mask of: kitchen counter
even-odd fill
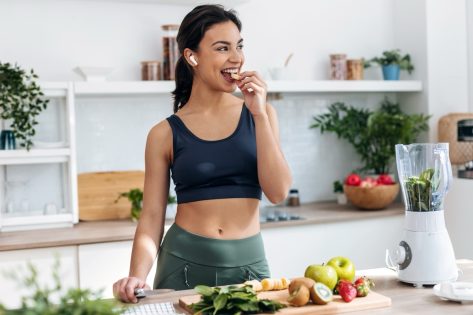
[[[130,220],[113,220],[107,221],[81,222],[70,228],[62,228],[38,230],[6,232],[0,232],[0,251],[76,245],[101,243],[108,242],[132,240],[136,229],[136,224]],[[383,210],[370,211],[364,210],[359,210],[349,205],[339,205],[334,202],[319,202],[304,204],[298,207],[267,207],[262,209],[262,212],[270,212],[274,211],[285,212],[299,216],[303,218],[302,220],[268,222],[260,224],[262,229],[269,229],[279,227],[318,224],[397,216],[403,215],[404,211],[404,206],[400,203],[396,203]],[[172,224],[173,220],[166,220],[166,228]]]
[[[473,303],[466,303],[464,304],[443,300],[434,295],[431,287],[426,287],[418,289],[410,285],[399,282],[394,272],[386,268],[378,268],[359,271],[359,275],[366,275],[375,281],[376,286],[375,291],[392,299],[392,306],[381,309],[366,310],[347,313],[355,315],[362,314],[379,314],[383,315],[398,314],[434,315],[439,314],[446,314],[450,315],[461,314],[473,314]],[[187,290],[163,294],[143,299],[140,303],[153,303],[171,301],[175,303],[176,311],[181,312],[185,311],[177,305],[179,297],[195,294],[193,290]],[[473,260],[457,260],[458,267],[464,272],[459,277],[459,281],[464,281],[473,282]]]

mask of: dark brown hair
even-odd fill
[[[174,100],[174,113],[186,104],[189,99],[191,93],[193,80],[193,72],[192,67],[188,64],[183,56],[183,52],[186,47],[196,52],[200,42],[209,28],[215,24],[231,21],[236,25],[239,31],[241,31],[242,25],[234,10],[225,10],[223,6],[219,5],[201,5],[196,7],[185,16],[179,28],[177,40],[180,56],[176,64],[175,73],[175,77],[176,89],[172,92]]]

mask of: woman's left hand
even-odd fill
[[[236,81],[237,85],[242,92],[246,105],[250,111],[253,115],[266,114],[266,107],[267,85],[261,77],[256,71],[246,71],[239,74],[243,79]]]

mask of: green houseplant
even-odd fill
[[[101,299],[101,291],[96,292],[86,289],[74,288],[70,288],[64,293],[59,272],[59,260],[57,257],[52,269],[53,284],[52,288],[46,285],[42,286],[38,280],[38,271],[36,267],[29,262],[27,266],[27,274],[20,276],[15,270],[6,275],[17,281],[19,285],[28,289],[32,295],[22,297],[22,303],[20,308],[12,310],[6,308],[0,304],[0,315],[80,315],[118,315],[125,312],[125,308],[114,300],[109,300]]]
[[[399,49],[394,50],[384,51],[381,57],[375,57],[371,59],[367,62],[365,62],[365,66],[368,67],[373,63],[380,65],[382,68],[384,80],[399,80],[400,70],[407,70],[410,75],[414,69],[409,53],[402,56]]]
[[[10,125],[16,138],[20,140],[20,146],[28,150],[33,146],[32,138],[35,134],[35,127],[38,123],[36,117],[46,108],[49,101],[43,98],[44,94],[36,81],[38,77],[32,69],[28,72],[19,67],[17,64],[4,63],[0,63],[0,118],[6,120],[12,120]]]
[[[115,201],[117,203],[120,198],[124,197],[128,198],[128,199],[131,203],[131,217],[133,221],[138,221],[142,210],[143,192],[140,188],[136,188],[126,192],[120,193],[118,197]],[[177,203],[176,197],[174,196],[168,195],[167,205],[168,203],[168,205]]]
[[[395,155],[395,150],[394,146],[399,143],[412,143],[421,132],[428,130],[428,120],[431,116],[426,116],[422,114],[414,114],[410,115],[403,112],[398,103],[394,103],[385,98],[381,105],[380,109],[373,111],[366,109],[359,109],[352,106],[348,106],[341,102],[335,103],[329,106],[329,112],[313,117],[313,122],[310,128],[315,128],[320,129],[321,133],[329,132],[334,133],[340,138],[349,142],[360,157],[363,165],[359,171],[371,172],[377,174],[389,173],[391,164]]]

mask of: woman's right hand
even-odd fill
[[[133,291],[137,288],[150,289],[146,282],[136,277],[127,277],[119,280],[113,284],[113,293],[115,297],[123,302],[128,303],[137,303],[138,301]]]

